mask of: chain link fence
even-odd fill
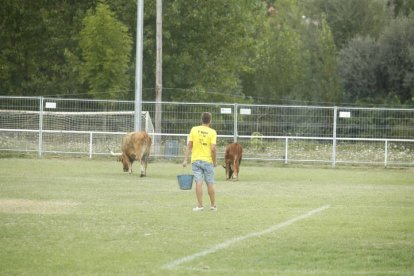
[[[284,163],[301,162],[313,162],[333,164],[366,164],[390,166],[414,166],[414,109],[396,109],[374,108],[301,106],[229,104],[225,103],[189,103],[167,102],[161,103],[161,129],[155,129],[156,102],[142,102],[141,126],[153,137],[152,158],[182,159],[188,134],[192,126],[201,124],[201,113],[207,111],[213,114],[213,127],[218,133],[218,154],[219,160],[223,158],[225,146],[231,142],[236,141],[242,144],[244,151],[243,159],[270,161],[279,161]],[[134,101],[87,100],[32,97],[8,97],[0,96],[0,154],[21,152],[41,156],[55,154],[89,156],[109,156],[111,151],[120,152],[121,135],[134,130]]]

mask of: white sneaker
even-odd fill
[[[197,206],[193,208],[193,211],[198,212],[199,211],[203,211],[204,209],[204,207],[199,207]]]
[[[217,211],[217,206],[211,206],[210,209],[212,211]]]

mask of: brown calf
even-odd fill
[[[152,141],[148,134],[144,130],[139,132],[132,132],[125,135],[122,139],[122,147],[121,145],[122,153],[118,155],[118,161],[122,162],[123,166],[123,171],[126,172],[132,173],[132,165],[135,160],[139,160],[141,165],[141,177],[146,176],[146,170],[150,152],[150,149]]]
[[[226,170],[226,180],[233,179],[231,180],[237,181],[238,179],[240,166],[242,158],[242,146],[238,143],[232,143],[227,146],[224,159],[225,161],[225,165],[223,166]]]

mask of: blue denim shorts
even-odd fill
[[[203,178],[208,186],[214,184],[214,168],[213,164],[208,162],[202,161],[196,161],[192,163],[192,170],[195,178],[195,182],[198,183],[203,181]]]

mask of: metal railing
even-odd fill
[[[202,111],[210,111],[213,115],[213,126],[218,134],[219,159],[222,156],[227,143],[237,141],[242,144],[244,151],[243,159],[271,161],[279,161],[286,164],[294,162],[311,162],[336,164],[367,164],[389,166],[414,166],[414,109],[404,109],[304,106],[256,105],[220,103],[189,103],[167,102],[162,103],[162,117],[161,130],[154,130],[155,102],[142,102],[143,124],[154,139],[152,158],[182,158],[190,127],[200,124]],[[89,157],[110,155],[110,150],[119,151],[121,135],[134,129],[134,101],[83,100],[35,97],[8,97],[0,96],[0,152],[19,152],[36,153],[40,156],[51,154],[84,155]]]

